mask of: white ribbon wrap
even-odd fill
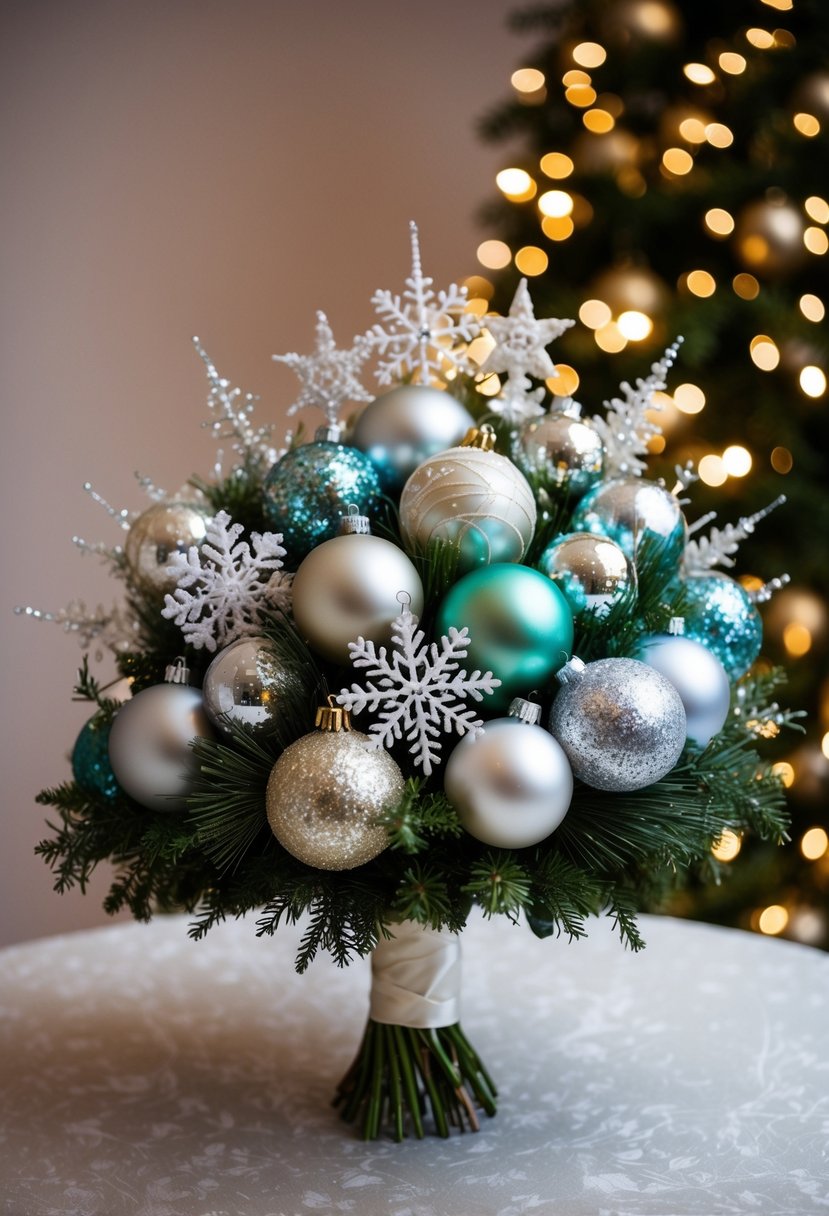
[[[461,973],[459,935],[446,931],[437,931],[407,919],[393,927],[393,938],[381,940],[372,955],[372,982],[370,998],[370,1018],[377,1022],[420,1029],[439,1028],[456,1024],[460,1017],[460,995]]]

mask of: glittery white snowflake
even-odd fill
[[[448,368],[470,373],[474,370],[468,361],[463,347],[477,335],[481,326],[476,316],[466,311],[467,290],[453,283],[446,291],[433,291],[433,278],[423,276],[417,226],[413,221],[410,225],[412,260],[412,272],[401,295],[385,290],[375,291],[372,302],[383,323],[374,325],[366,336],[379,354],[377,376],[379,383],[385,385],[412,374],[417,382],[428,384],[433,376],[445,383]]]
[[[537,319],[525,277],[519,282],[507,316],[487,317],[486,325],[495,343],[481,369],[482,373],[506,373],[512,381],[521,381],[530,376],[543,380],[556,376],[555,368],[546,347],[573,325],[574,320],[553,318]]]
[[[467,656],[468,629],[450,628],[448,636],[441,636],[439,643],[424,643],[424,632],[418,628],[418,619],[407,607],[392,624],[393,654],[389,656],[385,647],[376,648],[373,642],[360,638],[348,646],[352,665],[368,669],[365,688],[355,684],[339,693],[337,699],[341,705],[355,713],[380,711],[380,720],[369,727],[373,748],[392,747],[394,740],[406,739],[415,762],[428,775],[439,761],[442,735],[453,731],[459,735],[480,733],[482,722],[462,701],[467,697],[480,701],[502,683],[490,673],[477,670],[470,674],[460,668],[459,660]]]
[[[517,380],[509,379],[496,397],[489,398],[488,403],[492,412],[500,416],[513,427],[533,418],[542,416],[545,412],[542,403],[546,391],[544,386],[535,388],[529,378],[523,377]]]
[[[708,535],[695,540],[689,540],[686,546],[682,565],[687,575],[705,573],[718,566],[733,567],[735,563],[733,556],[737,551],[740,544],[752,534],[757,524],[775,509],[786,501],[785,495],[781,495],[765,508],[752,515],[740,518],[735,526],[730,524],[721,529],[712,526]],[[714,518],[712,513],[703,518],[695,527]]]
[[[332,425],[336,424],[343,402],[369,402],[374,398],[359,381],[359,373],[371,350],[371,343],[366,336],[355,338],[350,348],[337,348],[331,327],[324,312],[318,311],[317,316],[315,352],[311,355],[288,354],[271,356],[274,361],[284,363],[294,371],[302,384],[300,395],[287,411],[291,415],[308,406],[316,406],[324,412]]]
[[[200,548],[193,546],[184,554],[174,554],[168,569],[176,574],[178,586],[174,592],[166,595],[162,616],[172,620],[181,628],[185,641],[199,649],[203,647],[211,652],[241,636],[258,632],[271,611],[289,609],[291,576],[281,571],[284,552],[280,534],[251,532],[252,553],[250,544],[239,539],[243,529],[241,524],[232,524],[229,514],[221,510],[207,525],[206,537]]]
[[[655,393],[665,389],[667,373],[675,360],[682,338],[678,338],[665,352],[661,359],[652,365],[650,374],[645,378],[637,378],[634,388],[626,381],[619,386],[623,397],[616,397],[605,403],[606,416],[593,416],[592,421],[603,442],[605,453],[605,477],[609,478],[621,475],[640,475],[645,470],[648,442],[662,431],[659,423],[647,415],[663,408],[654,398]]]
[[[230,381],[220,376],[213,362],[201,344],[197,336],[193,340],[196,351],[204,362],[209,384],[207,404],[211,417],[201,425],[209,429],[217,441],[231,441],[231,449],[239,458],[234,468],[261,469],[264,473],[275,463],[280,454],[271,442],[273,424],[254,427],[251,418],[258,397],[237,387],[230,388]],[[216,477],[222,476],[221,462],[223,453],[219,451],[216,466]]]

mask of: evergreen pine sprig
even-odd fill
[[[424,792],[425,781],[421,778],[408,778],[400,803],[379,819],[378,823],[387,829],[391,849],[410,854],[417,854],[428,848],[434,837],[462,837],[463,829],[456,812],[444,795],[438,792]]]
[[[520,911],[528,907],[531,897],[531,880],[526,870],[509,851],[494,852],[490,851],[470,866],[470,879],[462,888],[481,908],[486,918],[497,914],[505,915],[515,922]]]

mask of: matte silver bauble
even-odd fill
[[[724,726],[730,707],[730,685],[725,669],[717,657],[700,642],[683,636],[666,633],[646,639],[637,652],[637,657],[663,675],[677,690],[684,706],[687,723],[687,738],[698,747],[704,747]]]
[[[353,730],[333,732],[315,731],[287,747],[272,769],[266,792],[267,815],[273,833],[285,849],[307,865],[326,870],[347,870],[367,863],[388,847],[389,839],[385,828],[377,825],[377,818],[400,801],[406,784],[400,769],[388,752],[368,749],[369,736]]]
[[[549,836],[563,819],[570,805],[573,787],[572,773],[563,749],[549,733],[537,725],[529,725],[512,716],[487,722],[478,738],[468,735],[458,744],[447,762],[444,780],[445,793],[467,832],[478,840],[498,848],[523,848],[537,843]]]
[[[193,546],[200,547],[205,537],[207,520],[205,514],[192,504],[181,502],[154,503],[131,524],[124,546],[124,554],[130,580],[147,594],[160,596],[173,591],[177,584],[177,576],[169,574],[167,570],[171,557],[178,552],[184,554]]]
[[[591,787],[618,792],[647,787],[663,777],[676,765],[686,740],[685,711],[678,692],[666,678],[643,662],[627,658],[609,658],[585,664],[574,658],[557,675],[562,684],[552,705],[549,730],[564,748],[575,776]]]
[[[401,611],[401,592],[409,597],[409,607],[414,615],[420,616],[423,608],[423,588],[417,570],[403,551],[394,544],[379,537],[355,533],[341,535],[319,545],[306,556],[296,572],[292,587],[292,608],[297,628],[312,648],[331,662],[343,665],[349,661],[348,645],[359,637],[387,646],[391,641],[391,624]]]
[[[120,708],[112,724],[109,736],[109,760],[117,782],[135,801],[150,809],[162,811],[179,811],[186,808],[186,800],[192,791],[198,772],[198,764],[190,745],[196,737],[213,738],[215,733],[204,711],[201,691],[182,684],[165,683],[144,689]]]
[[[400,386],[382,394],[363,408],[357,417],[349,434],[349,442],[368,456],[378,472],[382,487],[386,493],[396,496],[407,479],[422,462],[432,455],[457,445],[474,422],[467,409],[447,392],[424,385],[412,384]]]
[[[516,448],[516,461],[527,477],[536,476],[545,488],[550,489],[566,486],[568,493],[574,497],[580,497],[600,479],[604,460],[604,449],[600,437],[590,422],[581,418],[574,408],[550,413],[539,419],[529,421],[521,430]]]
[[[281,668],[268,639],[247,635],[233,642],[218,653],[208,667],[203,684],[204,707],[210,721],[223,733],[231,734],[231,722],[253,733],[265,733],[285,702],[292,703],[301,693],[298,680]]]
[[[633,586],[633,575],[627,559],[621,549],[612,541],[588,532],[574,532],[558,538],[548,546],[538,563],[538,568],[555,582],[564,595],[575,617],[587,611],[603,618]]]
[[[460,553],[458,571],[462,573],[480,565],[521,561],[533,537],[536,521],[536,506],[532,491],[523,474],[507,457],[471,446],[459,446],[433,456],[421,464],[406,482],[400,499],[400,522],[404,544],[409,551],[424,552],[431,541],[440,540],[459,545]]]

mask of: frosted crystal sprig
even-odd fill
[[[115,604],[108,610],[101,605],[91,611],[82,600],[70,601],[66,608],[54,613],[36,609],[30,606],[19,606],[14,609],[15,613],[32,619],[57,624],[67,633],[76,634],[81,647],[86,651],[95,643],[117,654],[127,652],[139,644],[140,624],[120,605]]]
[[[686,546],[683,562],[686,573],[691,574],[704,573],[718,566],[733,567],[735,563],[733,556],[737,551],[741,543],[753,533],[758,523],[786,501],[785,495],[780,495],[777,499],[761,510],[749,516],[742,517],[736,524],[728,524],[723,528],[712,527],[708,535],[689,540]],[[715,516],[711,513],[703,518],[706,523]],[[699,528],[701,520],[694,530]]]
[[[655,392],[665,391],[667,373],[673,364],[683,339],[679,337],[665,352],[660,360],[652,364],[650,374],[644,378],[637,378],[633,387],[625,380],[620,386],[621,395],[604,402],[606,414],[594,416],[592,420],[605,448],[605,476],[609,478],[621,475],[641,475],[645,468],[649,440],[663,431],[657,421],[646,415],[662,408],[654,399]]]
[[[233,469],[260,469],[265,472],[275,463],[280,454],[271,441],[273,425],[254,426],[251,419],[259,397],[238,387],[231,387],[230,381],[221,376],[197,336],[193,336],[193,345],[205,365],[209,386],[207,405],[210,415],[202,424],[218,442],[231,441],[231,450],[239,457]],[[221,476],[221,460],[223,454],[220,450],[216,465],[216,475]]]
[[[467,358],[464,348],[480,331],[480,321],[466,310],[467,288],[452,283],[447,290],[433,291],[433,278],[423,275],[417,224],[410,222],[412,269],[401,295],[387,290],[377,290],[372,297],[372,303],[382,322],[373,325],[366,336],[379,356],[376,377],[383,386],[408,377],[427,385],[433,377],[445,383],[447,378],[447,365],[456,372],[471,373],[475,370]]]
[[[349,348],[338,348],[325,312],[317,311],[315,352],[309,356],[292,353],[271,356],[274,362],[283,363],[294,371],[301,383],[301,392],[286,412],[291,416],[307,406],[314,406],[323,411],[331,425],[337,425],[342,405],[347,402],[370,402],[374,396],[366,390],[359,378],[360,371],[371,352],[371,342],[365,335],[356,337]]]

